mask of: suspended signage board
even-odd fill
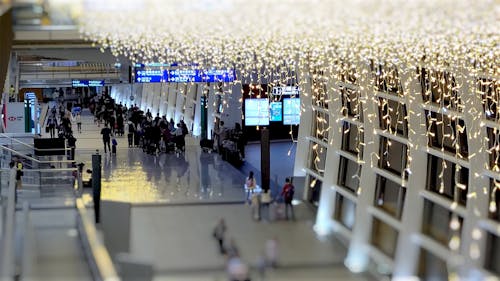
[[[72,87],[102,87],[105,85],[105,81],[103,80],[72,80]]]
[[[288,86],[284,87],[273,87],[272,92],[273,95],[277,95],[281,96],[285,95],[290,96],[298,96],[299,94],[299,87],[297,86]]]
[[[231,82],[235,80],[235,70],[222,70],[212,69],[208,70],[188,69],[154,70],[145,70],[140,68],[135,70],[135,83],[154,83],[167,82],[176,83],[199,82]]]

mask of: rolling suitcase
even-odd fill
[[[206,139],[202,139],[201,141],[200,139],[200,146],[204,152],[212,152],[213,148],[213,140]]]
[[[112,145],[111,149],[112,147],[112,154],[116,154],[116,145]]]
[[[133,133],[129,133],[127,137],[128,137],[128,146],[131,147],[133,146]]]

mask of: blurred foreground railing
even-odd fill
[[[95,281],[117,281],[121,280],[117,273],[113,263],[106,248],[98,236],[97,233],[94,222],[89,215],[81,198],[76,199],[76,207],[78,212],[77,217],[77,226],[84,252]]]

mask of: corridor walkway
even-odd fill
[[[103,155],[102,200],[132,202],[131,219],[131,242],[130,253],[139,260],[154,264],[155,281],[225,280],[225,260],[219,253],[211,232],[219,218],[225,217],[228,228],[228,237],[234,238],[245,262],[254,267],[267,239],[277,236],[279,243],[280,263],[281,267],[269,273],[266,280],[332,280],[363,281],[372,279],[364,275],[356,275],[349,272],[343,265],[345,254],[345,247],[333,237],[318,237],[313,230],[314,210],[302,203],[296,206],[297,220],[292,222],[286,221],[256,222],[251,218],[249,206],[244,204],[243,184],[245,175],[215,154],[202,153],[197,144],[197,139],[188,140],[185,155],[179,157],[174,154],[148,155],[138,148],[128,148],[126,136],[117,138],[118,146],[117,155]],[[86,113],[83,118],[83,134],[74,133],[77,140],[76,161],[86,163],[86,168],[91,168],[91,156],[97,149],[102,153],[102,143],[99,128],[93,124],[93,118]],[[252,280],[258,280],[258,274],[253,269]]]

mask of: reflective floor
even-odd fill
[[[132,203],[131,214],[130,252],[136,259],[154,265],[154,281],[227,280],[225,271],[226,259],[218,253],[217,246],[211,234],[214,226],[221,217],[225,218],[228,226],[227,237],[235,240],[242,258],[252,269],[252,280],[261,280],[255,267],[257,259],[262,253],[265,241],[274,237],[278,237],[281,268],[268,272],[266,280],[338,280],[367,281],[370,277],[350,273],[342,264],[346,254],[345,246],[332,237],[318,237],[313,230],[315,209],[302,202],[295,206],[297,221],[273,220],[256,221],[252,219],[250,207],[244,204],[243,185],[245,174],[223,160],[216,154],[202,153],[197,144],[198,140],[193,138],[188,139],[185,155],[168,154],[148,155],[138,148],[128,148],[126,137],[118,137],[117,155],[102,155],[102,199]],[[85,162],[86,168],[91,168],[91,155],[98,149],[102,153],[102,144],[99,127],[95,126],[89,116],[83,118],[83,134],[74,134],[77,139],[77,161]],[[292,166],[291,159],[273,159],[272,165],[287,162],[277,174],[275,181],[282,181]],[[246,169],[256,169],[258,159],[247,162]]]
[[[197,146],[188,146],[184,154],[165,153],[155,156],[144,153],[140,148],[132,148],[118,149],[116,155],[106,154],[102,156],[102,198],[111,200],[138,203],[153,203],[172,202],[176,203],[206,201],[243,201],[244,197],[243,187],[244,177],[239,171],[215,154],[202,153]],[[91,167],[91,151],[79,153],[77,160],[86,163],[86,167]]]

